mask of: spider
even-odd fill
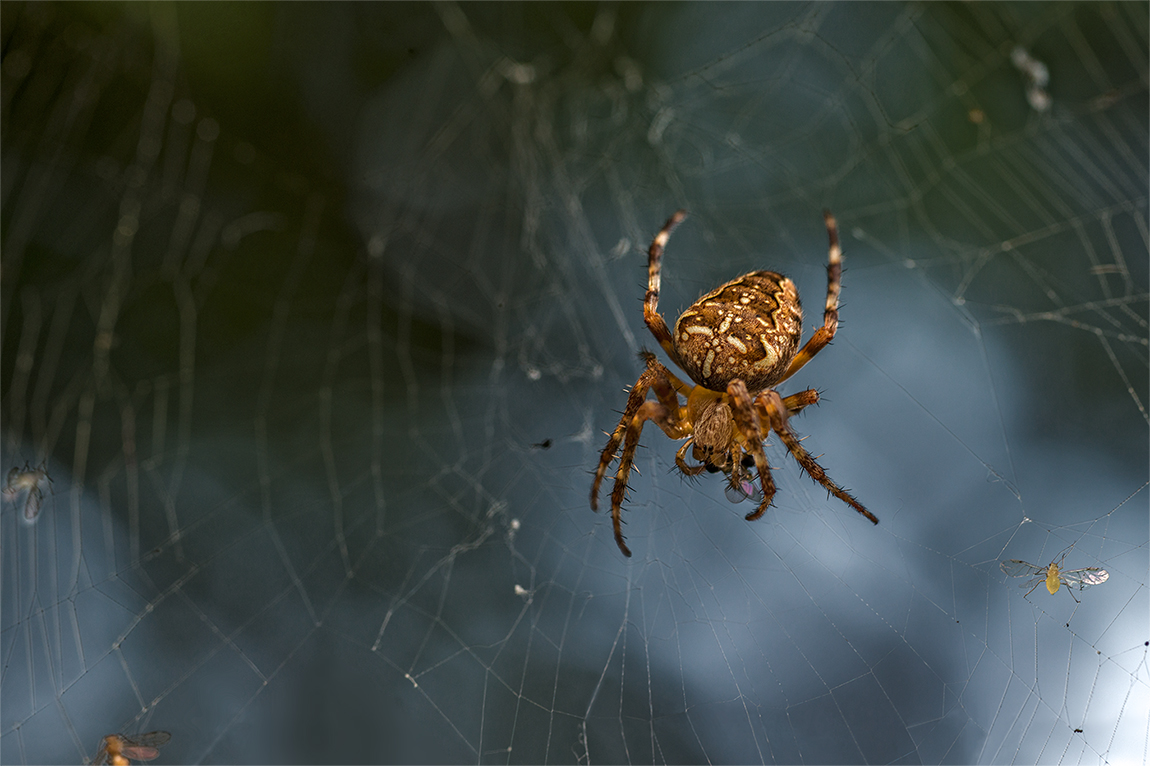
[[[744,517],[750,522],[761,517],[771,504],[776,490],[762,446],[772,430],[797,462],[816,482],[875,524],[879,520],[833,480],[803,447],[788,423],[788,417],[819,401],[819,394],[812,388],[784,398],[774,388],[797,372],[833,339],[837,328],[842,259],[835,220],[829,211],[823,212],[829,239],[828,285],[823,324],[800,350],[802,315],[798,292],[791,279],[771,271],[749,272],[704,295],[681,314],[672,333],[658,311],[661,258],[670,235],[688,214],[682,209],[671,216],[653,240],[648,252],[648,285],[644,306],[644,322],[674,364],[685,372],[693,383],[686,383],[645,350],[639,354],[646,366],[630,392],[624,413],[601,454],[591,490],[591,509],[598,510],[598,492],[607,468],[623,444],[610,501],[615,540],[623,555],[631,557],[622,533],[621,508],[640,435],[646,422],[652,421],[672,440],[686,439],[674,458],[678,469],[686,476],[723,471],[728,481],[727,496],[733,500],[758,499],[758,507]],[[757,470],[761,493],[753,485],[752,467]],[[686,461],[689,447],[694,464]],[[646,400],[653,389],[656,400]]]

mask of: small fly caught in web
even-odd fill
[[[1021,584],[1020,587],[1030,587],[1024,597],[1029,595],[1041,584],[1045,583],[1047,589],[1050,594],[1055,594],[1064,585],[1074,600],[1078,602],[1072,591],[1076,589],[1080,591],[1107,581],[1109,574],[1106,570],[1096,567],[1092,567],[1070,570],[1062,569],[1062,563],[1066,554],[1043,568],[1024,561],[1015,559],[1001,561],[999,568],[1010,577],[1031,577],[1035,579]]]
[[[762,489],[754,482],[754,478],[749,469],[754,466],[753,458],[749,455],[745,455],[741,464],[734,466],[731,472],[728,483],[724,490],[724,495],[729,502],[736,504],[750,499],[756,506],[762,501]]]
[[[38,516],[43,505],[45,489],[52,481],[44,465],[34,468],[25,463],[23,468],[15,467],[11,468],[7,475],[5,484],[2,491],[3,500],[16,504],[22,491],[26,493],[23,509],[24,522],[30,523],[34,522]]]
[[[159,756],[158,748],[167,743],[171,737],[170,733],[165,731],[154,731],[131,737],[119,734],[107,735],[102,739],[100,749],[92,763],[93,765],[108,764],[112,766],[127,766],[132,761],[151,761]]]

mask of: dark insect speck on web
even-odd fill
[[[549,438],[539,443],[535,443],[531,445],[534,448],[542,450],[548,450],[552,445],[552,440]]]

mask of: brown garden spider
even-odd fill
[[[640,353],[647,366],[631,390],[623,415],[601,454],[591,490],[591,508],[597,510],[599,489],[606,470],[622,443],[623,448],[610,500],[615,539],[624,555],[631,557],[622,533],[621,508],[640,435],[646,421],[653,421],[672,440],[686,439],[675,456],[676,466],[686,476],[722,471],[728,477],[728,497],[739,499],[759,495],[751,483],[750,466],[756,467],[762,492],[757,509],[745,516],[748,521],[759,519],[770,505],[776,490],[763,449],[763,441],[773,430],[800,465],[814,480],[875,524],[879,520],[834,481],[802,446],[787,422],[790,416],[819,401],[819,394],[812,388],[784,398],[774,388],[797,372],[833,339],[837,328],[842,257],[835,220],[828,210],[824,215],[829,238],[828,288],[823,324],[800,350],[802,315],[797,289],[791,279],[771,271],[754,271],[726,283],[698,299],[677,320],[673,335],[658,311],[661,258],[670,235],[688,213],[680,209],[666,223],[649,246],[649,278],[644,307],[645,323],[670,358],[695,384],[685,383],[646,350]],[[696,464],[686,461],[688,447]],[[651,389],[658,400],[645,400]]]

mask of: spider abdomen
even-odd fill
[[[725,391],[732,380],[741,378],[751,392],[767,389],[782,377],[798,350],[802,327],[802,312],[797,289],[790,279],[775,272],[759,271],[746,274],[722,285],[699,299],[684,311],[675,324],[674,344],[684,368],[696,383],[714,391]]]

